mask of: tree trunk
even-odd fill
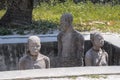
[[[30,24],[32,21],[32,16],[33,4],[33,0],[6,0],[8,1],[7,4],[8,2],[8,7],[6,12],[4,16],[2,17],[0,21],[0,25],[12,25],[10,24],[17,25],[23,25]]]
[[[0,10],[4,9],[6,5],[5,6],[6,0],[0,0]]]

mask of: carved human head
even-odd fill
[[[64,31],[70,27],[71,27],[73,21],[73,17],[72,14],[68,13],[66,13],[62,15],[60,19],[60,29]]]
[[[37,36],[30,36],[28,39],[28,48],[31,55],[38,55],[39,52],[41,47],[40,40],[41,39]]]
[[[103,47],[104,43],[104,39],[102,35],[103,34],[101,34],[98,32],[93,32],[95,33],[91,33],[90,36],[91,41],[93,45],[94,46],[99,47]]]

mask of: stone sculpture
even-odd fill
[[[36,36],[30,36],[28,39],[28,53],[21,58],[19,62],[19,67],[17,67],[21,70],[22,68],[22,70],[27,69],[38,69],[49,68],[50,66],[50,61],[48,57],[44,55],[39,52],[41,47],[40,40],[40,38]]]
[[[58,35],[57,37],[58,41],[58,51],[59,63],[60,61],[59,66],[64,67],[80,66],[84,65],[83,64],[84,47],[84,39],[83,37],[78,31],[74,30],[72,23],[73,21],[73,16],[71,14],[67,13],[66,13],[62,15],[60,21],[60,27],[61,31]]]
[[[101,48],[102,46],[103,48],[104,43],[104,39],[102,35],[98,32],[93,32],[95,33],[91,33],[90,38],[93,45],[93,47],[87,51],[86,55],[85,56],[85,65],[88,66],[104,66],[108,65],[108,55],[106,51]]]

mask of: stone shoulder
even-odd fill
[[[63,37],[64,32],[62,31],[57,35],[57,39],[61,39],[62,35]]]
[[[45,55],[41,54],[40,56],[42,57],[46,60],[50,60],[49,57],[48,57]]]
[[[21,57],[19,61],[20,63],[25,62],[28,58],[28,56],[27,55],[23,55],[25,56]]]
[[[104,55],[108,57],[108,53],[104,50]]]
[[[85,57],[92,57],[92,48],[90,49],[86,52]]]
[[[83,36],[79,31],[75,30],[74,29],[73,35],[80,39],[84,40],[84,37]]]
[[[78,39],[83,40],[84,40],[84,38],[82,34],[78,31],[77,30],[73,30],[72,32],[72,36],[73,36]],[[64,34],[64,32],[62,30],[57,36],[58,41],[60,38],[61,40],[61,38]]]

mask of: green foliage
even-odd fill
[[[52,30],[56,29],[58,24],[54,23],[55,22],[49,21],[40,20],[38,21],[33,22],[33,24],[29,27],[33,28],[29,30],[33,30],[34,28],[34,32],[37,34],[41,33],[44,34],[51,30]]]
[[[9,27],[12,32],[14,32],[14,34],[18,34],[22,35],[29,34],[41,34],[39,33],[43,34],[47,33],[49,31],[56,29],[57,25],[58,24],[52,23],[54,22],[39,20],[41,21],[36,21],[34,22],[30,25],[21,25],[17,26],[19,25],[15,26],[17,25],[12,25],[12,27]]]
[[[77,76],[71,76],[67,78],[71,79],[69,80],[76,80]]]
[[[5,10],[0,10],[0,18],[5,14]]]
[[[36,34],[43,33],[43,34],[48,32],[50,30],[58,29],[59,25],[60,18],[63,13],[70,13],[72,14],[74,18],[73,23],[74,28],[79,31],[90,31],[94,29],[98,29],[104,32],[119,32],[120,34],[120,5],[117,5],[113,6],[110,4],[104,4],[106,5],[100,4],[94,4],[90,2],[85,3],[81,3],[75,4],[71,1],[73,0],[67,0],[67,2],[63,3],[58,3],[50,5],[46,4],[48,3],[43,3],[39,6],[33,9],[33,23],[30,25],[18,27],[13,28],[13,31],[16,31],[16,33],[21,34],[26,34],[31,33]],[[6,10],[1,10],[0,13],[0,17],[4,15],[5,11]]]
[[[0,35],[7,35],[12,34],[11,30],[4,28],[0,28]]]
[[[106,79],[108,77],[105,75],[88,75],[84,77],[94,78],[98,78],[96,79],[102,78]]]
[[[61,15],[64,13],[71,13],[73,15],[74,19],[74,20],[73,24],[75,28],[76,29],[80,31],[89,31],[95,28],[96,29],[98,29],[102,31],[109,32],[107,31],[114,32],[120,32],[120,23],[119,18],[120,20],[120,15],[119,11],[120,9],[120,5],[111,6],[110,4],[102,5],[104,4],[94,4],[90,2],[85,3],[81,3],[75,4],[72,2],[65,2],[64,4],[62,3],[57,4],[53,6],[52,5],[42,4],[42,5],[38,7],[33,10],[33,19],[34,21],[45,20],[54,22],[55,24],[59,24],[59,20]],[[95,21],[97,21],[100,23],[95,23],[93,24],[91,23]],[[112,22],[109,24],[107,23]]]

